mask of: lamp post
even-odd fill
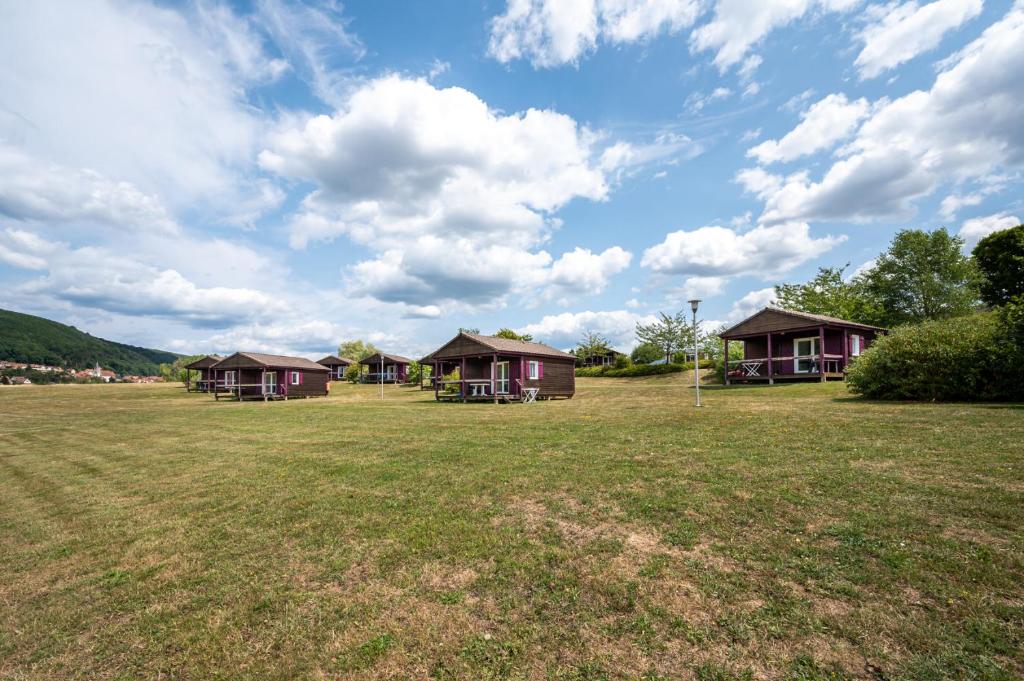
[[[694,353],[694,374],[696,401],[696,407],[701,407],[699,379],[699,363],[698,346],[697,319],[696,315],[700,301],[699,299],[694,299],[689,301],[693,315],[693,331],[694,337],[693,341]]]

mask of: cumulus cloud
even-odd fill
[[[641,315],[625,310],[614,311],[588,311],[544,316],[540,321],[522,327],[517,331],[533,335],[535,339],[559,348],[572,348],[586,332],[595,332],[608,339],[615,348],[627,351],[636,346],[635,329],[637,323],[650,323],[656,319],[651,315]]]
[[[817,182],[806,173],[796,173],[787,177],[762,175],[758,195],[765,200],[764,222],[822,219],[868,220],[882,217],[911,216],[915,199],[931,194],[946,182],[961,182],[981,178],[1003,168],[1018,168],[1024,160],[1024,101],[1018,95],[1018,74],[1024,71],[1024,5],[1018,3],[1005,16],[945,63],[930,90],[919,90],[894,100],[878,102],[850,142],[840,149],[839,157]],[[741,173],[738,179],[751,189],[746,176]]]
[[[692,231],[681,230],[667,234],[664,241],[645,250],[640,264],[655,272],[696,277],[718,277],[751,274],[773,275],[787,271],[822,254],[845,240],[845,236],[813,238],[807,223],[789,223],[770,226],[759,225],[745,232],[721,226],[705,226]]]
[[[356,264],[349,272],[352,290],[382,300],[420,306],[458,299],[480,305],[498,302],[506,293],[550,285],[556,293],[601,292],[611,275],[628,266],[629,254],[617,247],[595,254],[580,248],[556,258],[539,248],[559,222],[553,213],[573,199],[605,200],[609,192],[609,178],[684,152],[693,142],[682,136],[662,134],[650,145],[617,144],[599,150],[597,134],[581,127],[567,115],[544,109],[512,114],[496,113],[472,93],[460,88],[438,89],[425,80],[388,76],[363,84],[332,116],[317,116],[279,130],[259,159],[265,170],[314,183],[317,189],[308,195],[290,225],[290,242],[297,248],[343,235],[374,250],[376,257]]]
[[[775,293],[774,288],[770,287],[752,291],[735,301],[731,308],[728,316],[727,323],[733,324],[746,318],[766,307],[775,304]]]
[[[751,48],[759,43],[772,31],[787,25],[813,11],[821,12],[846,11],[859,4],[859,0],[787,0],[783,2],[766,2],[762,0],[716,0],[712,20],[694,30],[689,41],[692,52],[715,51],[714,63],[722,73],[744,60]]]
[[[597,47],[599,40],[614,44],[632,43],[649,39],[664,32],[670,34],[692,25],[699,11],[699,3],[695,0],[508,0],[505,12],[492,20],[488,54],[502,63],[523,59],[529,59],[535,68],[552,67],[575,63]]]
[[[873,78],[919,55],[936,47],[945,35],[981,13],[983,6],[983,0],[938,0],[922,5],[914,0],[900,4],[870,6],[868,13],[872,21],[857,37],[865,45],[854,61],[861,79]]]
[[[1014,215],[1006,213],[1000,213],[969,219],[964,222],[959,232],[959,236],[965,240],[964,249],[969,252],[983,238],[993,233],[1021,225],[1021,219]]]
[[[788,161],[829,148],[852,134],[861,120],[868,114],[869,106],[867,100],[863,98],[851,102],[842,94],[830,94],[810,107],[801,114],[801,123],[779,140],[768,140],[748,150],[747,156],[755,158],[762,164]]]

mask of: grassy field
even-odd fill
[[[328,399],[266,404],[221,402],[171,386],[40,386],[0,389],[0,679],[281,679],[304,678],[571,679],[1008,679],[1024,677],[1024,407],[1005,405],[877,404],[849,397],[840,383],[707,390],[700,412],[679,375],[646,379],[581,379],[576,399],[532,405],[434,404],[429,393],[389,386],[383,403],[372,387],[337,385]]]

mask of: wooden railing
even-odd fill
[[[841,373],[844,368],[843,355],[823,354],[791,356],[775,356],[771,358],[773,375],[785,374],[789,375],[794,374],[821,375],[821,369],[823,364],[824,373]],[[729,374],[734,378],[769,378],[768,370],[769,358],[748,358],[728,361]],[[796,371],[796,364],[798,360],[808,360],[812,363],[808,371]],[[787,366],[787,370],[783,372],[783,366]]]

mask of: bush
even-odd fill
[[[898,328],[888,335],[878,338],[869,349],[852,364],[848,372],[847,385],[852,392],[876,399],[945,401],[974,400],[996,401],[1024,399],[1024,349],[1014,342],[1012,329],[1007,322],[1008,315],[1002,312],[982,312],[959,318],[926,322]]]
[[[669,364],[655,365],[648,365],[641,364],[623,368],[601,367],[576,368],[576,377],[633,377],[653,375],[658,375],[681,372],[688,369],[692,369],[692,365]]]

